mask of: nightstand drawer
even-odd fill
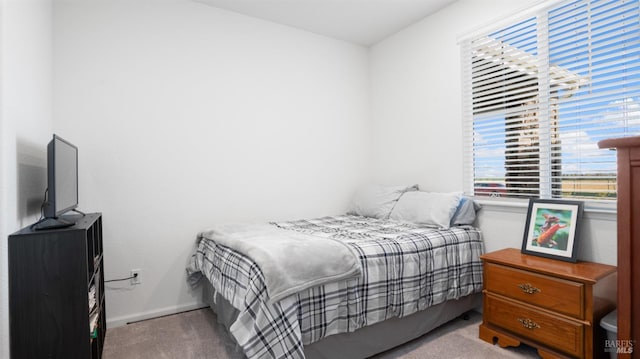
[[[489,323],[541,344],[564,352],[572,356],[583,357],[583,338],[584,328],[581,323],[568,320],[535,309],[517,302],[496,297],[490,294],[485,293],[484,311],[485,319]]]
[[[499,294],[544,308],[580,319],[584,318],[583,302],[584,304],[584,285],[580,283],[538,274],[491,263],[485,263],[485,289],[490,292]]]

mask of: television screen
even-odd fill
[[[78,148],[55,134],[47,147],[47,179],[48,185],[46,193],[47,193],[43,207],[42,218],[31,226],[37,230],[61,228],[71,226],[75,224],[75,219],[68,216],[64,218],[60,217],[65,213],[72,210],[82,213],[77,210],[78,202]]]
[[[59,137],[54,134],[53,143],[53,181],[49,179],[49,197],[50,201],[53,206],[53,217],[56,217],[78,206],[78,173],[77,169],[78,155],[77,147]]]

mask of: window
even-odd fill
[[[517,198],[566,198],[592,200],[614,200],[616,195],[616,152],[597,148],[597,142],[603,139],[640,135],[640,0],[597,1],[593,0],[574,0],[556,3],[511,24],[462,41],[464,138],[465,144],[465,176],[468,194]]]

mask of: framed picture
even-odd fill
[[[583,212],[583,202],[575,201],[530,199],[528,209],[526,224],[522,246],[522,253],[573,262],[577,262],[577,248],[579,223]]]

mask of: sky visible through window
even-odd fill
[[[529,55],[540,62],[539,52],[548,52],[548,67],[558,71],[550,71],[550,95],[549,115],[557,119],[555,130],[560,139],[560,158],[562,176],[616,176],[615,152],[598,149],[597,142],[603,139],[640,135],[640,0],[576,1],[548,11],[548,37],[537,38],[538,18],[532,18],[488,35]],[[474,156],[476,181],[501,182],[505,177],[505,130],[506,110],[474,115]],[[563,86],[561,76],[571,76],[580,81],[580,86]],[[538,41],[546,41],[548,51],[542,51]]]

